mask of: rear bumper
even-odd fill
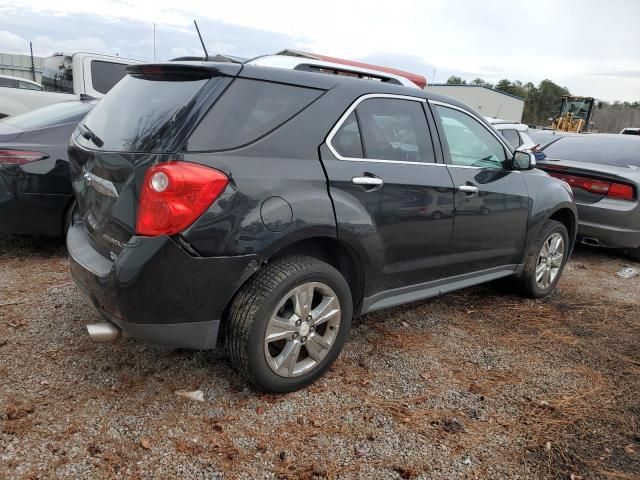
[[[103,256],[91,246],[82,225],[75,225],[69,231],[67,238],[71,272],[75,282],[102,316],[118,326],[130,337],[151,343],[170,346],[200,349],[210,349],[216,346],[220,322],[224,309],[236,290],[258,267],[253,255],[241,256],[205,258],[191,256],[169,237],[133,237],[114,262]]]
[[[600,246],[614,248],[635,248],[640,247],[640,205],[636,202],[605,198],[593,204],[585,204],[577,203],[578,211],[578,235],[579,241],[586,239],[595,239]]]

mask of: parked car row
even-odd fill
[[[0,230],[55,235],[65,232],[73,278],[104,321],[87,327],[94,341],[112,341],[122,334],[154,344],[205,349],[226,345],[234,368],[246,379],[264,391],[287,392],[312,383],[335,361],[348,335],[353,316],[438,295],[472,285],[508,277],[520,293],[534,298],[548,295],[556,285],[576,240],[638,250],[638,137],[603,135],[600,158],[592,147],[584,147],[570,135],[540,140],[522,124],[485,118],[457,100],[427,92],[392,73],[294,57],[285,60],[262,57],[245,63],[180,61],[131,65],[101,101],[68,101],[0,121]],[[598,168],[604,157],[623,164]],[[624,148],[614,137],[625,138]]]

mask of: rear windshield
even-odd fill
[[[73,122],[78,122],[89,112],[96,102],[89,102],[71,101],[51,105],[37,109],[18,115],[9,117],[2,122],[16,128],[24,131],[40,129]]]
[[[571,136],[563,137],[543,149],[548,158],[552,158],[625,167],[630,166],[640,166],[640,138],[622,136],[614,137],[600,137],[588,135],[582,136]]]
[[[264,136],[289,120],[321,95],[324,91],[296,86],[246,79],[236,79],[222,96],[214,105],[188,140],[188,151],[216,151],[237,148],[248,144]]]
[[[197,79],[185,81],[159,80],[151,80],[127,75],[105,96],[86,118],[83,124],[98,138],[102,141],[100,147],[94,142],[78,136],[78,142],[87,148],[108,151],[133,152],[164,152],[183,128],[195,104],[195,98],[208,79]]]

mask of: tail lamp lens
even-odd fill
[[[156,165],[148,169],[145,175],[140,197],[136,226],[136,233],[145,236],[172,235],[182,231],[192,224],[213,202],[221,194],[228,184],[228,177],[223,173],[215,169],[200,165],[184,162],[174,161]]]
[[[16,150],[0,150],[0,165],[20,165],[48,158],[46,153],[36,151]]]
[[[573,188],[578,188],[597,195],[601,195],[613,198],[631,201],[635,199],[634,188],[630,185],[620,183],[610,182],[602,180],[556,172],[554,171],[547,172],[552,176],[560,179],[566,182]]]

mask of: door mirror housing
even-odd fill
[[[536,157],[531,151],[516,150],[513,155],[511,163],[512,170],[531,170],[536,168]]]

